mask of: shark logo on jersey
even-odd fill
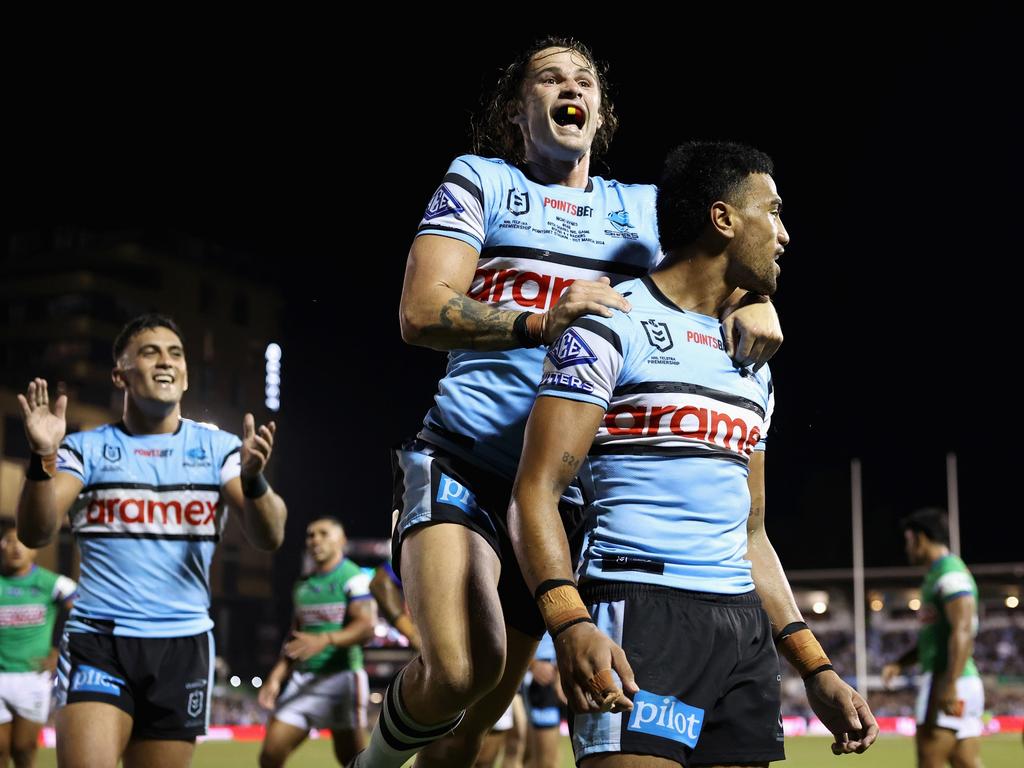
[[[429,203],[424,214],[424,219],[430,220],[451,214],[460,214],[464,212],[464,209],[442,183]]]
[[[653,320],[644,320],[641,323],[647,335],[650,344],[660,351],[665,352],[672,348],[674,343],[671,336],[668,324],[666,323]]]
[[[120,461],[122,455],[120,446],[108,444],[104,444],[103,451],[103,458],[110,463],[115,463]]]
[[[520,216],[529,212],[530,208],[529,197],[528,193],[514,189],[510,189],[508,193],[507,202],[507,208],[509,212],[515,216]]]
[[[625,232],[626,230],[634,228],[629,221],[629,214],[625,209],[621,209],[611,213],[607,217],[610,223],[620,232]]]
[[[575,329],[569,328],[562,335],[555,344],[549,349],[547,357],[559,370],[572,365],[583,365],[595,362],[598,358]]]

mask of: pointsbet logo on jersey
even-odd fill
[[[641,690],[635,696],[633,701],[634,705],[627,728],[629,730],[669,739],[683,744],[692,748],[696,746],[703,723],[704,710],[688,705],[676,698],[657,694]]]

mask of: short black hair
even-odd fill
[[[923,508],[913,512],[902,519],[900,523],[902,529],[924,534],[933,542],[948,545],[949,541],[948,517],[945,510],[938,508]]]
[[[174,320],[168,316],[157,313],[148,313],[136,317],[129,321],[122,329],[114,341],[112,350],[114,363],[116,364],[131,340],[136,334],[144,330],[162,327],[169,329],[177,335],[184,345],[184,337],[180,329]]]
[[[663,252],[693,244],[699,237],[707,224],[710,207],[717,201],[735,202],[740,187],[750,175],[760,173],[771,174],[775,171],[771,157],[756,149],[739,143],[714,141],[690,141],[679,146],[670,152],[666,159],[658,187],[657,212],[660,242]]]
[[[307,523],[307,528],[315,522],[326,521],[336,525],[345,534],[345,528],[340,519],[332,515],[321,515],[315,517]]]

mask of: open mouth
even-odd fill
[[[173,384],[174,379],[171,375],[167,374],[159,374],[154,376],[154,380],[158,383],[165,384]]]
[[[553,114],[553,119],[555,123],[561,126],[569,126],[573,125],[580,129],[583,128],[586,122],[586,115],[584,111],[581,107],[573,105],[563,105],[556,108]]]

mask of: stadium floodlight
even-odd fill
[[[812,604],[812,609],[814,613],[819,615],[824,614],[827,610],[827,604],[823,601],[817,601]]]
[[[872,611],[877,612],[881,611],[884,607],[884,602],[878,598],[873,598],[870,603],[870,607]]]
[[[241,683],[240,677],[236,675],[230,676],[229,682],[232,687],[239,687]]]
[[[265,406],[270,410],[276,412],[280,410],[280,396],[282,348],[279,344],[272,342],[267,345],[265,353],[266,366],[265,375]]]
[[[1017,608],[1019,605],[1019,598],[1014,595],[1009,595],[1005,600],[1005,604],[1007,608]]]
[[[251,686],[257,689],[261,687],[263,683],[262,678],[258,676],[254,676],[251,680]]]
[[[913,611],[917,611],[921,608],[921,603],[920,599],[916,598],[911,598],[908,603],[908,607]]]

